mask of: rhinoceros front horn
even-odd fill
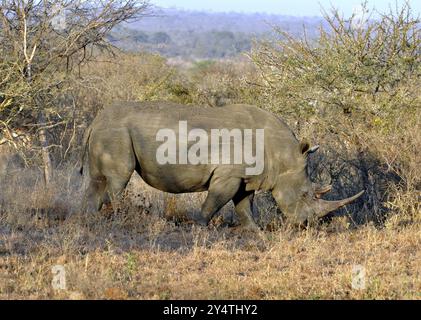
[[[316,208],[317,217],[321,218],[322,217],[323,217],[329,213],[340,208],[341,207],[346,205],[352,202],[361,196],[364,192],[365,191],[362,191],[351,197],[344,199],[336,201],[329,201],[321,199],[317,199],[316,205],[317,209]]]

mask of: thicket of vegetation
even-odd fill
[[[390,11],[377,17],[371,16],[367,9],[365,17],[342,18],[336,10],[325,16],[330,28],[322,29],[318,41],[310,43],[306,38],[296,39],[279,30],[283,40],[274,44],[266,43],[256,48],[251,56],[261,73],[265,87],[265,106],[296,123],[296,128],[300,135],[311,137],[313,141],[322,143],[322,151],[318,159],[331,175],[339,194],[360,188],[366,189],[366,193],[359,208],[359,219],[368,217],[383,220],[386,212],[395,212],[410,219],[419,218],[420,158],[419,148],[421,141],[420,131],[421,107],[420,85],[421,81],[421,35],[420,20],[412,15],[410,7],[406,6],[396,11]]]
[[[89,61],[97,50],[106,50],[110,47],[105,38],[114,27],[123,22],[138,17],[146,11],[147,3],[143,1],[138,2],[129,0],[125,1],[114,0],[106,2],[98,1],[83,2],[77,1],[29,1],[11,0],[0,3],[0,113],[3,138],[13,144],[13,129],[22,129],[37,137],[37,143],[30,146],[41,151],[46,184],[51,180],[53,174],[50,150],[56,148],[63,148],[63,143],[54,144],[49,142],[48,129],[58,127],[63,131],[67,128],[73,117],[75,106],[71,100],[73,84],[69,75],[80,67],[85,61]]]

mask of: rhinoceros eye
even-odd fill
[[[312,200],[316,199],[316,198],[313,192],[312,192],[308,190],[307,190],[303,192],[303,195],[302,195],[304,199],[308,200]]]
[[[303,197],[306,198],[312,197],[311,196],[309,191],[304,191],[303,193]]]

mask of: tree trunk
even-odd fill
[[[40,130],[38,132],[38,138],[40,142],[43,163],[44,179],[45,185],[49,187],[53,174],[52,163],[49,152],[48,147],[48,141],[47,137],[46,130],[43,126],[46,124],[44,112],[40,109],[38,112],[38,117],[37,122],[40,126]],[[28,83],[32,84],[32,64],[28,61],[27,68],[27,79]],[[39,107],[41,104],[35,96],[33,100],[35,104],[35,107]]]
[[[38,116],[38,124],[42,125],[38,133],[38,137],[41,145],[42,158],[43,162],[44,180],[47,187],[50,183],[53,176],[53,172],[52,163],[49,152],[48,147],[48,141],[46,131],[46,129],[42,127],[45,123],[45,117],[44,113],[40,109]]]

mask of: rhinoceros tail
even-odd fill
[[[85,131],[83,136],[82,147],[83,148],[82,150],[81,161],[79,171],[80,174],[83,175],[83,167],[85,162],[86,156],[88,152],[89,139],[92,131],[92,127],[90,125]]]

